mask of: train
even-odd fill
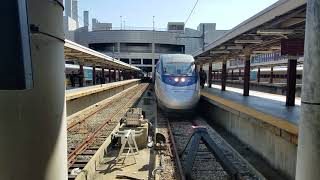
[[[273,83],[286,83],[287,79],[287,68],[285,67],[280,67],[274,67],[273,72],[273,76],[272,74],[273,79]],[[228,73],[227,71],[227,80],[234,80],[232,81],[239,80],[243,80],[244,72],[242,69],[240,76],[238,69],[235,69],[233,74],[233,76],[229,69]],[[270,80],[271,73],[270,68],[261,68],[260,73],[260,82],[269,82]],[[297,84],[301,84],[302,82],[303,69],[302,65],[299,65],[297,68],[296,73],[297,71],[296,80]],[[258,71],[256,68],[250,71],[250,80],[253,81],[257,81],[257,77]],[[212,79],[214,80],[220,80],[221,76],[221,72],[216,72],[215,74],[215,78]]]
[[[192,111],[197,104],[200,98],[200,88],[199,75],[197,70],[195,66],[195,62],[194,58],[190,55],[182,54],[163,54],[156,65],[155,78],[155,93],[157,101],[158,106],[162,109],[168,111]]]

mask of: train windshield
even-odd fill
[[[183,62],[185,63],[179,62],[168,62],[163,65],[163,68],[164,74],[169,75],[185,75],[189,76],[193,75],[193,74],[195,67],[194,63],[192,62]]]

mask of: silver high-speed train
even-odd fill
[[[158,104],[161,108],[168,110],[191,110],[195,107],[198,102],[200,98],[200,89],[199,76],[197,71],[195,67],[195,63],[193,57],[189,55],[181,54],[167,54],[165,55],[161,55],[159,61],[156,66],[155,79],[155,91]]]

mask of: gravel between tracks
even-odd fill
[[[239,174],[241,179],[255,180],[258,179],[264,179],[262,175],[253,168],[229,145],[227,143],[222,137],[201,118],[195,118],[190,120],[174,120],[170,119],[170,122],[177,147],[179,154],[184,149],[189,140],[190,136],[193,132],[192,128],[193,122],[200,126],[206,127],[209,135],[212,139],[222,151],[227,159],[232,163],[237,170]],[[212,179],[228,179],[230,178],[226,171],[223,170],[223,168],[214,156],[215,155],[211,154],[203,143],[200,144],[193,167],[192,172],[193,170],[192,177],[194,179],[199,179],[203,180]],[[181,159],[182,163],[182,166],[184,166],[186,155],[189,152],[185,152]]]

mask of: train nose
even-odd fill
[[[197,103],[200,97],[199,93],[192,88],[193,89],[173,89],[169,88],[171,89],[167,91],[166,92],[164,99],[165,101],[164,103],[168,108],[173,109],[190,109],[194,107]]]

